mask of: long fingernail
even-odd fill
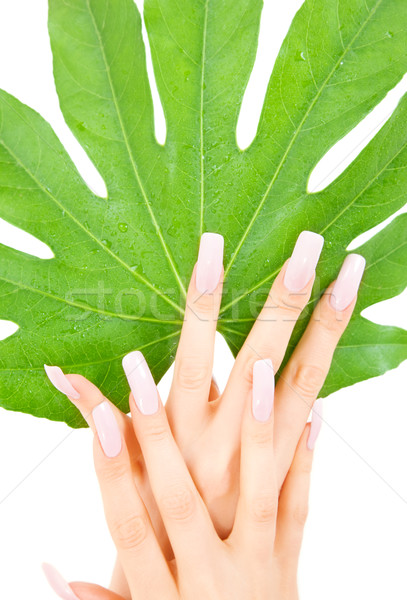
[[[312,414],[311,425],[309,434],[307,442],[307,446],[309,450],[313,450],[315,446],[316,441],[322,426],[322,399],[317,399],[313,405]]]
[[[292,292],[298,292],[303,289],[310,280],[314,274],[322,249],[324,243],[324,239],[322,235],[309,231],[302,231],[298,237],[284,276],[284,285]]]
[[[50,586],[58,596],[64,600],[81,600],[74,593],[70,586],[56,569],[50,564],[44,563],[42,566],[43,571],[48,582]]]
[[[201,236],[196,273],[196,287],[199,292],[203,294],[210,293],[215,290],[219,283],[222,271],[223,261],[224,239],[222,235],[214,233],[205,233]]]
[[[259,360],[254,363],[253,370],[252,410],[254,418],[258,421],[265,422],[270,418],[274,401],[274,374],[272,362],[269,358],[265,360]]]
[[[330,303],[333,308],[338,311],[342,311],[349,306],[357,294],[366,263],[365,259],[361,255],[355,254],[349,254],[345,259],[333,288],[330,299]]]
[[[122,446],[122,442],[119,427],[109,402],[105,401],[93,408],[92,415],[100,443],[105,454],[109,458],[114,458],[120,453]]]
[[[141,413],[145,415],[152,415],[158,411],[159,405],[157,388],[147,363],[142,353],[137,350],[128,354],[123,358],[122,363],[129,385],[134,397],[137,406]]]
[[[44,368],[47,375],[50,381],[54,386],[57,390],[66,395],[70,398],[76,400],[80,398],[80,394],[72,385],[64,374],[60,367],[56,366],[49,366],[44,364]]]

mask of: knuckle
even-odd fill
[[[142,516],[134,514],[117,521],[112,525],[112,536],[116,544],[120,549],[127,550],[135,550],[141,547],[147,536],[147,526],[146,519]]]
[[[116,484],[120,481],[126,478],[128,474],[128,466],[122,461],[115,461],[113,458],[108,460],[104,460],[97,465],[98,474],[99,478],[108,484]]]
[[[257,523],[268,523],[272,522],[276,519],[277,515],[278,507],[278,501],[277,494],[273,493],[268,494],[263,494],[256,497],[250,502],[252,518]]]
[[[277,292],[273,292],[270,298],[273,307],[283,314],[292,319],[297,319],[302,311],[309,297],[309,293],[294,293],[281,289]]]
[[[163,441],[169,439],[169,432],[168,428],[165,423],[160,420],[150,419],[148,423],[144,425],[143,434],[150,442],[154,443]]]
[[[311,400],[315,398],[319,392],[325,380],[325,372],[319,366],[299,364],[295,370],[293,376],[293,385],[303,397]]]
[[[195,357],[183,357],[180,361],[177,371],[177,382],[180,388],[188,391],[200,389],[207,383],[211,376],[211,370],[208,365],[201,362]]]
[[[202,320],[206,320],[210,321],[213,320],[217,320],[218,307],[221,297],[215,291],[214,293],[200,294],[192,300],[189,300],[187,304],[187,310],[195,316]]]
[[[303,461],[299,461],[299,465],[295,471],[299,476],[304,476],[309,477],[312,471],[312,464],[313,463],[308,460],[301,460]]]
[[[341,334],[345,327],[346,327],[347,321],[341,313],[333,315],[331,310],[322,310],[313,317],[318,323],[324,332],[330,336],[336,337]]]
[[[247,432],[248,442],[250,445],[254,445],[261,448],[269,448],[273,446],[273,429],[265,424],[259,424],[259,427],[257,424],[253,427],[250,427],[249,431]]]
[[[193,514],[195,506],[195,499],[191,490],[185,485],[177,485],[166,490],[161,499],[161,503],[163,515],[172,520],[179,521],[184,521],[189,519]]]

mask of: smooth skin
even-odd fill
[[[185,464],[179,459],[179,468],[186,469],[201,500],[197,505],[205,508],[203,514],[209,514],[218,536],[217,546],[226,552],[220,541],[234,539],[236,530],[235,515],[242,498],[239,493],[241,441],[247,427],[242,429],[242,417],[247,422],[247,406],[252,394],[254,362],[269,358],[276,373],[281,363],[294,326],[310,297],[315,274],[313,270],[309,279],[302,289],[294,293],[285,286],[285,273],[291,261],[287,261],[274,282],[264,307],[237,357],[226,388],[220,396],[212,380],[214,341],[222,291],[222,276],[214,292],[204,294],[196,288],[196,265],[189,286],[185,318],[175,363],[174,378],[166,408],[170,428]],[[273,431],[273,471],[280,504],[278,511],[274,508],[274,526],[279,537],[281,519],[290,520],[289,514],[300,515],[301,529],[305,518],[304,497],[286,492],[301,485],[306,492],[308,484],[299,475],[300,485],[294,475],[306,462],[304,430],[310,411],[328,372],[334,350],[351,316],[356,300],[358,276],[345,279],[345,286],[351,301],[339,310],[331,298],[343,296],[344,283],[335,294],[335,282],[327,289],[317,306],[304,334],[280,376],[275,391],[273,425],[268,425]],[[139,415],[134,416],[134,405],[130,399],[134,421],[111,405],[122,435],[130,466],[133,487],[141,497],[137,500],[133,491],[134,503],[143,501],[155,532],[154,537],[166,559],[172,560],[174,548],[167,539],[171,534],[163,517],[152,481],[150,486],[147,476],[149,469]],[[80,399],[71,398],[96,433],[91,411],[106,399],[94,385],[80,375],[68,375],[67,380],[80,395]],[[296,560],[291,556],[289,560],[279,560],[279,574],[273,581],[279,580],[284,589],[295,580]],[[119,564],[111,585],[112,589],[126,599],[131,597]],[[113,598],[99,588],[99,594],[85,598]],[[296,591],[290,590],[289,594],[280,592],[279,598],[295,598]],[[113,480],[118,487],[118,476],[128,477],[121,469]],[[295,548],[292,555],[298,557],[299,548]],[[213,540],[214,532],[206,534]],[[163,420],[166,412],[160,410]]]
[[[196,487],[171,431],[162,402],[154,415],[143,415],[138,409],[131,394],[130,401],[134,431],[141,447],[152,489],[175,556],[170,562],[165,559],[145,507],[134,483],[130,457],[124,441],[120,454],[112,459],[106,456],[96,435],[94,446],[94,458],[107,520],[129,587],[132,599],[155,600],[228,600],[246,600],[293,599],[297,597],[295,588],[296,570],[307,506],[309,483],[313,452],[307,448],[309,424],[301,437],[288,475],[279,498],[273,439],[274,424],[273,413],[263,423],[254,418],[250,397],[245,407],[241,432],[240,490],[235,520],[230,536],[223,542],[216,532],[208,511]],[[83,584],[71,584],[71,589],[80,600],[100,599],[113,600],[119,598],[115,594]]]

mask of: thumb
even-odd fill
[[[68,583],[56,569],[51,565],[45,562],[42,566],[43,571],[50,586],[59,597],[66,600],[127,600],[119,595],[100,586],[93,584],[80,582]]]

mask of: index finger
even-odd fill
[[[123,359],[123,366],[131,388],[130,405],[134,429],[142,450],[151,486],[176,558],[192,569],[201,571],[203,559],[211,557],[214,541],[220,541],[216,534],[208,512],[196,488],[180,451],[174,439],[154,381],[143,355],[139,352],[132,352]]]

